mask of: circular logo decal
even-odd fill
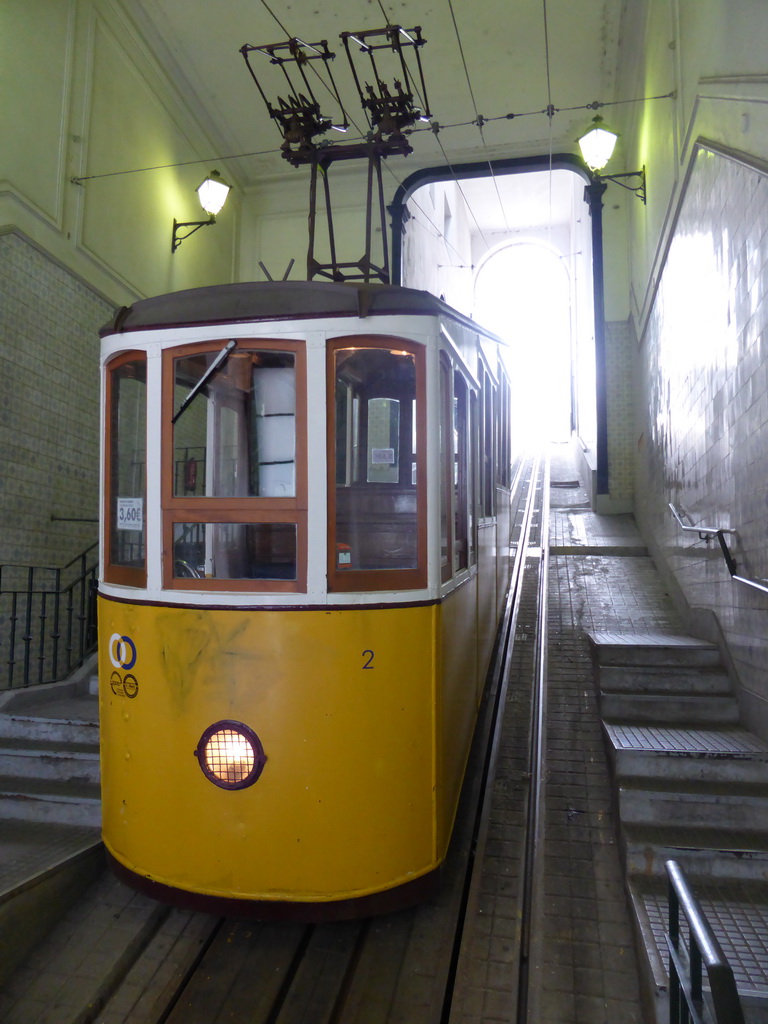
[[[115,633],[110,637],[108,649],[109,657],[111,662],[114,667],[129,670],[135,666],[137,658],[137,653],[135,644],[131,638],[127,636]]]

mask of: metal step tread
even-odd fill
[[[717,666],[721,662],[719,648],[714,644],[693,637],[658,632],[638,633],[628,633],[608,631],[587,631],[587,635],[600,666],[624,666],[634,668],[645,666],[682,666],[688,668],[696,666]]]
[[[671,726],[664,723],[652,723],[634,724],[629,722],[604,719],[603,724],[608,737],[616,749],[641,750],[659,752],[718,754],[731,755],[768,754],[768,743],[739,726],[709,727],[678,725]]]
[[[768,999],[768,884],[755,882],[727,883],[710,880],[705,883],[693,884],[695,895],[714,932],[733,971],[739,994],[761,1000]],[[668,958],[665,934],[668,924],[666,878],[635,877],[630,880],[630,889],[637,912],[644,915],[648,930],[643,929],[646,936],[652,936],[658,960],[664,965]]]
[[[604,720],[603,725],[609,740],[616,750],[646,751],[655,753],[700,754],[732,756],[761,755],[768,757],[768,743],[740,727],[704,728],[698,726],[690,727],[648,723],[640,725],[614,721]]]
[[[694,648],[714,651],[718,651],[715,644],[684,634],[672,634],[659,631],[631,632],[600,630],[589,630],[586,634],[595,646],[653,647],[676,648]]]

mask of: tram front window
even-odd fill
[[[179,589],[299,591],[306,583],[306,391],[304,345],[298,340],[240,339],[168,350],[164,356],[163,539],[164,585]]]
[[[173,573],[175,579],[295,580],[297,575],[296,525],[292,523],[225,523],[195,522],[174,524],[173,535],[174,566]]]
[[[237,497],[265,497],[296,496],[295,454],[295,425],[296,403],[295,357],[292,353],[270,351],[227,353],[221,350],[188,355],[175,360],[174,390],[174,496]]]

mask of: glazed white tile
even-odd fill
[[[725,635],[741,681],[743,707],[755,715],[765,735],[768,719],[768,597],[731,581],[717,544],[680,531],[666,505],[671,501],[690,515],[694,523],[737,530],[729,539],[741,576],[768,577],[768,205],[768,179],[757,170],[702,149],[695,160],[641,350],[636,387],[641,388],[638,456],[636,460],[636,512],[644,532],[656,541],[690,606],[714,611]]]

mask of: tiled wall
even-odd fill
[[[705,628],[711,608],[723,634],[739,678],[742,710],[751,727],[768,738],[768,596],[731,581],[717,544],[680,531],[666,504],[672,501],[697,524],[736,530],[729,539],[741,576],[768,578],[768,178],[753,168],[707,150],[700,150],[695,160],[645,336],[639,350],[638,387],[642,388],[636,483],[636,513],[642,527],[673,576],[671,581],[694,610],[694,618]]]
[[[634,486],[634,438],[632,376],[631,372],[634,335],[629,324],[625,322],[607,322],[605,326],[606,361],[606,382],[608,429],[609,495],[614,512],[627,512],[632,509]]]
[[[109,304],[16,233],[0,234],[0,566],[10,563],[61,566],[97,538],[97,524],[52,521],[51,516],[94,519],[98,516],[99,397],[98,392],[98,329],[113,313]]]

